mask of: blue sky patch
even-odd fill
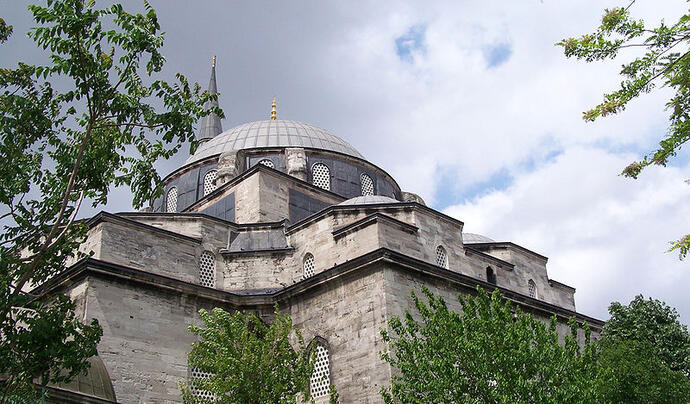
[[[451,171],[442,174],[437,188],[436,195],[437,199],[434,208],[442,211],[450,206],[455,205],[467,200],[471,200],[496,190],[503,190],[507,188],[512,184],[514,179],[507,168],[503,168],[491,176],[488,180],[481,182],[475,182],[460,190],[457,184],[457,172]]]
[[[483,54],[489,68],[497,67],[507,62],[512,55],[512,45],[509,43],[500,43],[486,46],[482,48]]]
[[[426,50],[425,39],[427,26],[422,24],[411,26],[405,34],[395,39],[396,53],[402,62],[413,63],[413,54],[418,52],[424,54]]]

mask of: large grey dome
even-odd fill
[[[298,147],[319,149],[337,152],[364,159],[362,155],[347,142],[323,129],[304,123],[286,120],[267,120],[251,122],[237,126],[219,134],[209,141],[201,145],[194,155],[190,156],[186,162],[188,164],[229,151],[267,147]]]

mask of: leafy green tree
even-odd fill
[[[609,307],[610,319],[605,323],[602,335],[602,339],[618,342],[630,341],[652,350],[654,355],[673,371],[680,371],[690,378],[690,334],[687,327],[680,322],[678,312],[657,299],[645,299],[642,295],[638,295],[627,306],[615,301]]]
[[[690,380],[682,372],[671,370],[668,366],[657,354],[653,346],[634,340],[619,339],[620,338],[603,338],[596,342],[600,350],[598,366],[597,384],[601,402],[611,404],[685,404],[690,403]]]
[[[219,308],[215,308],[210,312],[203,310],[199,311],[205,327],[192,326],[188,329],[199,337],[199,341],[193,344],[188,359],[189,368],[202,372],[209,376],[204,378],[191,378],[190,384],[181,383],[183,398],[186,403],[235,403],[239,404],[266,403],[296,403],[298,395],[310,401],[310,379],[313,368],[313,356],[298,330],[293,329],[290,317],[279,313],[276,306],[275,320],[268,326],[253,314],[240,311],[231,314]],[[203,398],[199,391],[212,395],[213,399]],[[330,397],[337,397],[337,393],[333,389]],[[291,337],[296,341],[296,348],[291,344]]]
[[[145,2],[145,14],[130,14],[117,4],[99,10],[92,0],[46,0],[46,6],[29,6],[37,25],[28,33],[38,46],[48,53],[50,62],[45,65],[31,65],[20,62],[14,67],[0,67],[0,247],[0,374],[10,377],[2,385],[0,402],[12,391],[30,384],[35,377],[43,383],[59,381],[59,367],[72,376],[84,368],[86,359],[93,354],[101,332],[98,323],[82,324],[73,316],[73,304],[66,298],[49,299],[29,294],[31,287],[42,283],[64,269],[66,264],[75,258],[77,248],[85,235],[86,227],[75,220],[83,200],[88,200],[95,206],[104,204],[113,185],[126,185],[131,188],[135,207],[140,207],[161,193],[160,178],[152,165],[161,158],[169,158],[186,142],[193,141],[193,124],[210,112],[222,115],[218,107],[204,111],[203,105],[211,96],[179,74],[174,84],[152,78],[163,69],[164,57],[160,54],[163,38],[155,11]],[[13,29],[2,20],[0,24],[0,43],[5,42]]]
[[[577,324],[571,319],[571,333],[565,336],[564,343],[559,343],[555,317],[547,324],[527,314],[503,299],[497,290],[490,296],[479,287],[477,297],[459,297],[463,313],[454,312],[448,308],[443,298],[435,296],[427,289],[422,288],[426,301],[412,293],[417,314],[406,312],[403,318],[393,317],[389,322],[389,330],[381,330],[384,341],[389,344],[389,351],[382,353],[382,358],[395,369],[391,386],[381,390],[385,403],[596,403],[596,353],[593,345],[589,343],[589,331],[585,325],[585,339],[583,348],[577,343]]]
[[[598,105],[583,114],[585,120],[590,121],[623,111],[629,102],[644,93],[649,93],[658,86],[670,88],[674,93],[666,105],[669,115],[669,127],[667,133],[659,142],[659,147],[643,157],[640,161],[633,162],[623,170],[622,175],[636,179],[643,169],[651,165],[666,165],[669,161],[690,138],[690,126],[688,116],[690,109],[690,52],[687,47],[690,43],[690,14],[682,14],[675,23],[669,25],[664,22],[655,27],[649,27],[641,20],[631,18],[630,9],[636,0],[632,0],[627,7],[619,7],[605,10],[601,23],[594,33],[582,35],[581,37],[564,39],[557,44],[562,46],[566,57],[573,57],[591,62],[617,58],[623,49],[636,49],[636,54],[641,54],[622,66],[620,73],[623,79],[619,89],[604,95],[604,100]],[[672,243],[669,251],[678,250],[680,259],[685,258],[690,250],[690,233]]]

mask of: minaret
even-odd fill
[[[222,127],[220,118],[216,114],[212,113],[203,118],[198,136],[199,143],[201,144],[213,138],[222,132]],[[208,92],[212,94],[217,94],[216,75],[215,71],[216,61],[216,56],[214,56],[212,62],[211,76],[208,89]],[[211,107],[218,106],[218,100],[208,100],[203,108],[208,109]]]

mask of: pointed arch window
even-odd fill
[[[442,267],[444,268],[448,268],[448,260],[447,253],[444,247],[440,245],[436,247],[436,261],[437,265]]]
[[[495,273],[493,269],[489,266],[486,269],[486,278],[488,283],[495,285],[497,284],[497,278]]]
[[[361,192],[362,196],[373,195],[374,195],[374,184],[372,178],[368,175],[364,173],[360,174]]]
[[[528,288],[529,296],[536,299],[537,297],[537,291],[536,284],[531,278],[528,282]]]
[[[207,287],[215,287],[215,258],[213,254],[208,251],[204,251],[201,255],[199,262],[199,281],[200,285]]]
[[[307,253],[304,258],[303,265],[303,275],[304,279],[314,276],[315,272],[314,257],[311,253]]]
[[[321,344],[317,344],[315,350],[315,359],[313,372],[310,379],[310,390],[312,397],[316,398],[328,395],[330,390],[330,374],[328,350]]]
[[[217,170],[210,170],[205,174],[203,182],[203,197],[209,194],[215,190],[217,186],[216,187]]]
[[[173,187],[168,190],[166,197],[166,212],[169,213],[173,213],[177,212],[178,204],[178,192],[176,187]]]
[[[275,166],[272,160],[268,159],[263,159],[258,162],[258,163],[270,168],[275,168]]]
[[[327,165],[321,163],[317,163],[312,166],[312,183],[316,186],[326,190],[330,190],[330,170]]]

